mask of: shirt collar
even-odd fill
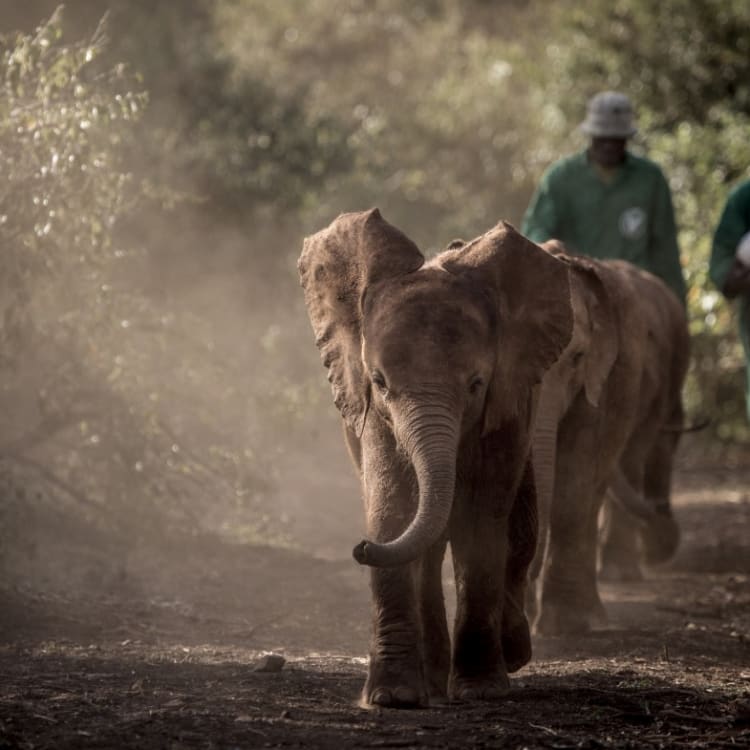
[[[613,184],[619,181],[625,173],[629,170],[633,163],[633,158],[630,152],[626,149],[624,161],[619,166],[612,170],[608,180],[606,177],[603,170],[597,167],[588,157],[588,149],[584,149],[581,153],[581,157],[582,161],[586,166],[590,174],[601,183],[608,186]]]

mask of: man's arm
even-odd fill
[[[651,266],[649,270],[663,280],[677,295],[684,304],[686,300],[686,286],[681,266],[673,206],[670,189],[665,177],[660,172],[654,199],[653,218],[653,224],[651,230],[651,245],[649,252]]]
[[[731,299],[739,295],[750,292],[750,267],[741,262],[739,259],[735,258],[733,263],[720,290],[726,298]]]
[[[535,192],[524,216],[521,229],[522,234],[534,242],[540,243],[557,236],[559,228],[558,223],[558,208],[550,180],[549,171],[542,178]]]
[[[750,269],[735,257],[737,245],[743,236],[750,228],[750,208],[747,194],[750,189],[750,182],[747,187],[733,192],[729,197],[723,210],[714,234],[709,267],[709,274],[712,281],[726,297],[731,298],[741,294],[750,292]]]

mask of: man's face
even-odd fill
[[[624,161],[626,152],[626,138],[600,138],[596,137],[591,140],[591,144],[589,148],[589,155],[593,162],[603,167],[616,167]]]

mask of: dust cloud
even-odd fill
[[[186,168],[180,166],[177,200],[142,201],[114,225],[112,246],[97,263],[32,278],[24,291],[29,304],[21,306],[6,296],[4,310],[23,307],[23,319],[11,361],[3,361],[4,379],[0,399],[4,416],[0,434],[0,587],[8,603],[4,613],[10,623],[33,600],[36,614],[64,609],[69,626],[85,629],[120,606],[144,612],[148,622],[168,612],[189,612],[199,619],[241,607],[243,583],[262,570],[272,585],[283,587],[283,573],[273,574],[267,562],[284,554],[331,560],[350,559],[351,546],[361,533],[361,502],[302,301],[295,268],[304,233],[296,217],[232,211]],[[0,10],[0,32],[18,29],[29,33],[55,10],[55,2],[29,2]],[[72,39],[89,38],[98,23],[102,3],[73,2],[65,11],[65,32]],[[156,129],[189,116],[177,90],[157,105],[143,127]],[[163,177],[135,142],[124,165],[141,184],[159,185]],[[219,580],[233,583],[213,592],[206,604],[206,589]],[[76,257],[76,246],[59,246],[65,257]],[[122,30],[109,28],[113,43]]]

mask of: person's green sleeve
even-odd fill
[[[718,289],[722,290],[730,269],[733,264],[737,245],[748,228],[748,222],[737,193],[733,193],[727,201],[714,234],[709,267],[709,275],[712,281]]]
[[[534,242],[540,243],[556,236],[558,228],[558,213],[555,199],[552,192],[548,175],[544,175],[531,200],[523,219],[521,233]]]
[[[686,286],[681,266],[674,213],[670,190],[666,179],[660,174],[655,195],[653,214],[653,223],[651,231],[650,264],[650,271],[661,278],[677,295],[685,305],[686,299]]]

